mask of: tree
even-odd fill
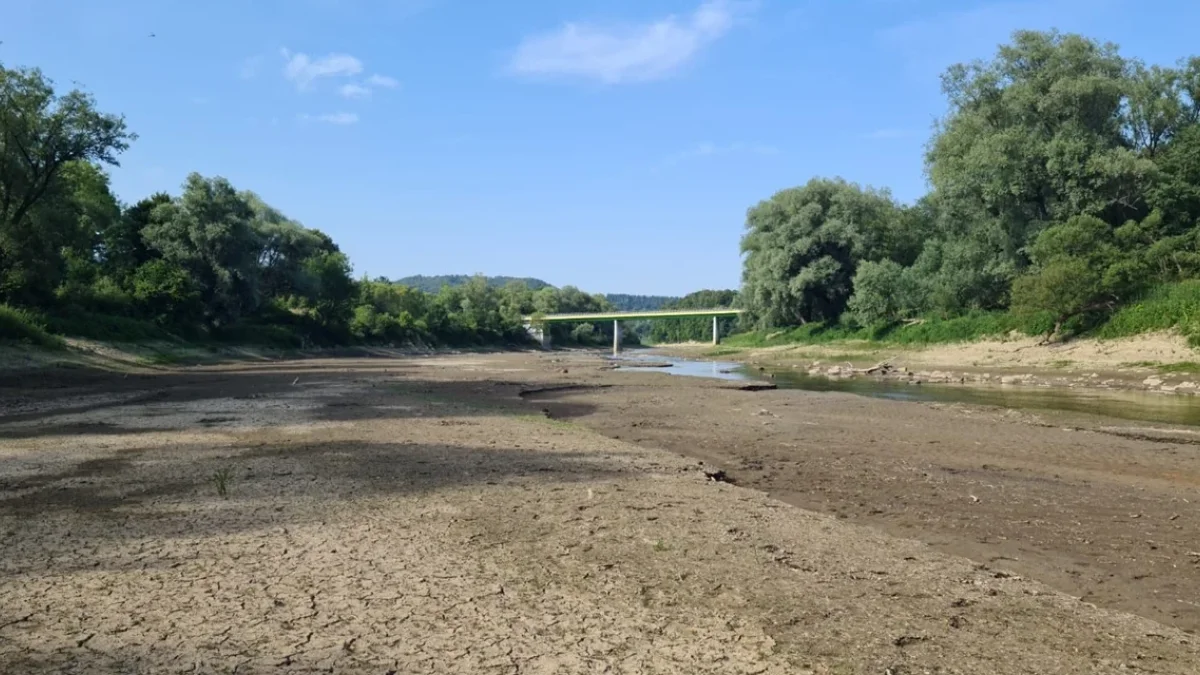
[[[186,330],[203,318],[204,309],[200,292],[189,275],[185,270],[162,259],[146,262],[134,272],[131,278],[132,296],[142,314],[163,327]]]
[[[61,184],[69,167],[93,164],[117,164],[116,157],[136,137],[127,131],[123,117],[98,112],[93,98],[77,89],[58,97],[51,83],[38,69],[8,69],[0,65],[0,272],[4,278],[1,291],[7,299],[29,302],[45,302],[44,287],[55,283],[46,271],[61,267],[61,245],[75,238],[82,223],[47,216],[57,208],[46,204],[48,200],[70,194],[73,188]]]
[[[702,341],[711,339],[712,323],[711,318],[680,318],[676,319],[655,319],[649,333],[650,340],[661,343],[676,343],[692,341]],[[707,289],[691,293],[676,301],[667,303],[661,309],[709,309],[734,307],[738,299],[738,292],[734,290],[710,290]],[[737,318],[723,317],[718,319],[718,324],[721,334],[730,334],[737,322]]]
[[[1082,215],[1046,229],[1029,248],[1034,265],[1030,272],[1016,280],[1013,287],[1013,309],[1020,313],[1050,312],[1056,319],[1051,335],[1057,335],[1067,321],[1082,314],[1111,308],[1135,287],[1139,275],[1129,273],[1124,254],[1115,244],[1113,228],[1095,216]]]
[[[1137,142],[1152,146],[1163,133],[1146,103],[1142,121],[1132,125],[1126,115],[1126,100],[1133,87],[1128,75],[1129,65],[1111,44],[1100,44],[1084,37],[1053,32],[1018,31],[1010,45],[1002,46],[992,61],[952,66],[943,77],[943,89],[950,101],[950,111],[932,142],[927,157],[928,171],[938,205],[955,225],[948,236],[973,239],[978,231],[986,232],[996,257],[1020,271],[1028,262],[1024,248],[1044,227],[1080,214],[1092,215],[1113,224],[1144,217],[1150,210],[1144,195],[1157,170],[1152,160],[1138,152]]]
[[[154,258],[156,254],[145,241],[143,231],[150,225],[152,212],[160,206],[171,202],[170,195],[160,192],[139,201],[122,212],[120,218],[114,221],[100,233],[100,248],[98,257],[105,273],[120,281],[126,280],[140,267]]]
[[[852,280],[859,262],[887,255],[887,245],[900,222],[897,208],[889,194],[868,188],[864,189],[840,179],[814,179],[804,186],[782,191],[749,210],[741,246],[745,256],[742,297],[746,308],[751,311],[760,326],[789,325],[817,320],[836,320],[845,308],[852,291]]]
[[[925,289],[921,287],[913,268],[905,268],[891,259],[877,262],[867,261],[859,266],[853,281],[854,293],[848,304],[849,315],[861,326],[870,326],[893,323],[914,316],[926,307]]]
[[[187,179],[181,197],[155,209],[151,217],[151,224],[143,230],[144,239],[162,258],[187,270],[196,282],[206,309],[206,320],[213,326],[229,323],[258,306],[257,265],[261,243],[252,226],[254,211],[248,202],[223,178],[207,179],[193,172]]]

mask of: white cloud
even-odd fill
[[[725,145],[720,145],[709,142],[703,142],[687,150],[670,156],[664,160],[663,165],[674,165],[687,160],[720,155],[741,154],[767,156],[780,154],[780,150],[774,146],[756,143],[746,143],[738,142]]]
[[[687,17],[673,15],[645,24],[617,26],[605,26],[586,23],[567,23],[558,31],[526,37],[517,48],[508,65],[509,72],[520,75],[563,76],[597,80],[609,84],[655,80],[669,76],[692,59],[703,49],[726,34],[734,24],[735,9],[730,0],[708,0]]]
[[[344,98],[365,98],[370,96],[371,92],[369,88],[359,84],[353,83],[348,83],[341,86],[339,92]]]
[[[309,89],[314,82],[320,78],[341,77],[349,77],[360,74],[363,69],[362,62],[355,57],[347,54],[334,53],[314,59],[303,53],[293,53],[285,48],[280,51],[286,62],[283,73],[285,78],[294,83],[299,90]]]
[[[396,88],[400,83],[395,79],[388,76],[378,74],[374,74],[367,78],[366,83],[369,87],[384,88]]]
[[[345,112],[337,112],[335,113],[328,113],[316,115],[311,115],[305,114],[300,116],[301,121],[314,121],[337,125],[349,125],[356,124],[359,120],[357,113]]]

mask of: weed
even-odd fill
[[[1176,328],[1185,335],[1193,346],[1200,346],[1200,280],[1190,280],[1177,283],[1160,285],[1152,289],[1136,301],[1122,307],[1097,329],[1096,336],[1102,338],[1125,337],[1147,332]]]
[[[670,550],[663,540],[660,539],[655,542],[654,549],[657,552],[664,552]]]
[[[47,332],[44,320],[39,316],[26,310],[5,305],[0,305],[0,340],[5,341],[21,342],[48,348],[61,348],[65,345],[60,338]]]
[[[561,429],[577,429],[580,427],[569,421],[555,419],[548,417],[544,415],[517,415],[518,420],[546,425]]]
[[[718,347],[704,353],[704,356],[711,357],[727,356],[739,354],[745,350],[735,347]]]
[[[1155,366],[1160,373],[1200,373],[1200,363],[1189,361],[1184,362],[1180,362]]]
[[[231,467],[223,467],[214,472],[210,479],[216,489],[217,495],[223,498],[228,498],[229,488],[232,481],[234,472]]]

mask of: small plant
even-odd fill
[[[214,472],[210,479],[214,485],[218,496],[227,499],[229,492],[229,487],[233,477],[233,469],[230,467],[224,467]]]
[[[654,550],[658,552],[664,552],[668,550],[668,547],[663,540],[660,539],[656,541],[654,546]]]

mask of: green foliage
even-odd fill
[[[436,276],[414,275],[396,280],[392,283],[413,288],[427,293],[436,294],[445,286],[462,286],[476,277],[468,275],[440,275]],[[514,282],[520,283],[533,291],[552,286],[543,280],[533,278],[520,278],[504,276],[485,277],[485,282],[492,286],[501,287]]]
[[[707,341],[712,339],[712,318],[655,319],[650,327],[649,340],[658,343],[677,343],[693,341]],[[736,290],[702,290],[687,295],[677,301],[666,304],[661,309],[704,309],[727,308],[735,306],[739,297]],[[737,318],[721,317],[718,321],[718,329],[721,335],[730,335],[737,327]]]
[[[1178,328],[1194,346],[1200,346],[1200,280],[1189,280],[1176,283],[1159,285],[1132,300],[1120,308],[1095,331],[1096,336],[1103,338],[1125,337],[1147,332]]]
[[[673,303],[680,301],[680,297],[641,295],[617,294],[608,293],[603,297],[618,311],[652,311],[664,308]]]
[[[134,136],[126,131],[124,118],[97,112],[93,98],[77,89],[60,96],[55,93],[51,82],[38,69],[9,69],[0,65],[0,274],[0,301],[36,306],[48,304],[65,271],[65,257],[72,252],[89,254],[96,231],[116,216],[115,202],[108,191],[107,178],[97,165],[116,164],[116,155],[127,148]]]
[[[1091,216],[1074,216],[1066,224],[1052,226],[1042,232],[1028,249],[1034,265],[1030,272],[1016,280],[1013,287],[1013,310],[1018,313],[1047,312],[1055,317],[1054,333],[1067,321],[1084,313],[1111,309],[1124,295],[1135,289],[1142,279],[1136,267],[1125,253],[1117,247],[1112,228],[1098,218]]]
[[[162,259],[156,259],[143,264],[133,273],[130,285],[132,299],[137,303],[142,314],[162,326],[187,325],[197,322],[203,317],[204,309],[200,290],[186,271]]]
[[[910,207],[895,206],[884,192],[865,191],[843,181],[814,179],[803,187],[783,191],[748,211],[744,240],[744,300],[759,330],[802,325],[797,329],[746,337],[745,341],[821,341],[834,337],[926,342],[1039,330],[1048,334],[1114,334],[1154,327],[1175,327],[1200,336],[1200,320],[1192,318],[1177,284],[1200,276],[1200,58],[1190,58],[1173,67],[1148,66],[1122,56],[1114,45],[1056,32],[1019,31],[990,60],[952,66],[941,81],[950,106],[927,148],[926,163],[932,191]],[[1173,290],[1145,293],[1156,286]]]
[[[748,332],[726,339],[726,348],[739,349],[797,344],[825,344],[852,341],[868,341],[880,344],[911,345],[941,344],[970,341],[985,338],[1001,338],[1013,333],[1028,336],[1048,333],[1053,325],[1053,318],[1046,314],[1020,316],[1006,312],[975,312],[944,319],[932,318],[915,323],[900,325],[877,325],[864,328],[838,324],[812,323],[786,330]]]
[[[868,261],[861,264],[853,280],[854,293],[847,306],[849,317],[860,325],[867,326],[892,323],[914,316],[926,306],[925,291],[912,268],[905,268],[893,260],[885,260],[877,262]]]
[[[222,498],[227,499],[229,495],[229,488],[233,480],[234,472],[231,467],[222,467],[213,473],[210,479],[218,496]]]
[[[29,311],[22,309],[0,304],[0,341],[23,343],[48,348],[59,348],[64,345],[61,339],[47,332],[44,320]]]
[[[845,309],[852,292],[852,280],[859,262],[887,256],[887,243],[897,238],[892,231],[899,226],[898,209],[888,193],[863,188],[840,179],[814,179],[802,187],[782,191],[749,210],[741,248],[745,255],[743,301],[759,327],[783,326],[812,321],[836,320]]]
[[[47,317],[47,326],[53,333],[75,337],[114,342],[124,342],[177,341],[178,337],[151,321],[79,309],[70,311],[58,312]]]

